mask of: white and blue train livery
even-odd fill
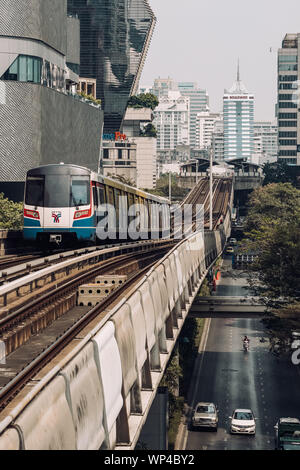
[[[43,245],[56,244],[72,244],[78,242],[97,243],[96,228],[98,222],[97,209],[100,205],[109,204],[114,206],[118,216],[120,196],[126,197],[128,207],[134,204],[142,204],[150,208],[150,204],[161,206],[168,204],[167,200],[144,192],[98,174],[86,168],[69,164],[52,164],[32,169],[27,172],[24,203],[24,239]],[[151,225],[151,213],[149,209],[149,228]],[[159,227],[163,222],[159,216]]]

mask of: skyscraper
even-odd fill
[[[197,148],[196,135],[196,128],[197,114],[203,112],[209,111],[209,98],[206,90],[198,88],[197,83],[193,82],[178,82],[178,88],[182,96],[190,97],[190,146],[193,148]]]
[[[158,107],[154,111],[154,120],[153,122],[157,130],[158,137],[157,140],[157,151],[167,151],[171,154],[179,144],[189,145],[189,98],[180,95],[179,91],[169,91],[168,96],[161,97]]]
[[[291,164],[300,165],[300,121],[299,117],[300,99],[299,75],[300,33],[296,34],[286,34],[282,44],[282,48],[278,50],[278,100],[277,109],[279,145],[278,152],[278,160]]]
[[[87,78],[95,78],[97,82],[97,98],[101,98],[104,111],[104,131],[110,133],[119,130],[125,113],[129,97],[137,92],[138,84],[156,21],[155,17],[149,5],[148,0],[68,0],[68,13],[79,16],[80,22],[80,76]]]
[[[253,128],[254,124],[254,95],[249,93],[240,78],[239,66],[238,65],[237,78],[231,89],[225,92],[223,99],[224,125],[224,159],[226,160],[240,158],[250,161],[254,150],[254,132]]]

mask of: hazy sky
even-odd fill
[[[176,81],[196,81],[201,88],[206,88],[208,92],[212,111],[221,111],[224,88],[229,88],[235,80],[238,56],[240,58],[241,78],[250,92],[255,93],[255,120],[272,120],[275,116],[277,69],[277,51],[285,34],[300,32],[300,0],[213,0],[148,0],[158,20],[145,64],[140,85],[152,85],[154,78],[165,78],[169,76]]]

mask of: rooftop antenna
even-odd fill
[[[237,81],[240,82],[240,66],[239,57],[238,59],[237,74]]]

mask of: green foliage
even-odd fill
[[[11,201],[4,197],[4,193],[0,193],[0,229],[14,230],[18,230],[22,229],[23,223],[23,203],[16,203]]]
[[[284,183],[288,182],[296,186],[297,184],[297,175],[295,171],[295,167],[288,165],[284,162],[280,161],[281,162],[267,163],[263,164],[263,171],[265,176],[263,185],[265,186],[272,183]]]
[[[143,131],[141,131],[141,136],[148,137],[152,137],[156,138],[157,136],[157,131],[155,127],[152,123],[150,123],[146,125]]]
[[[137,109],[144,108],[149,108],[153,110],[158,106],[159,102],[156,96],[150,93],[143,93],[136,96],[133,96],[129,99],[128,103],[128,107]]]
[[[257,261],[250,268],[255,272],[255,276],[250,276],[252,288],[257,295],[261,295],[268,299],[277,299],[283,296],[287,301],[300,298],[300,191],[296,189],[289,183],[279,183],[266,186],[255,190],[250,197],[249,210],[245,230],[246,240],[243,241],[243,249],[258,255]]]
[[[101,99],[97,99],[91,94],[88,95],[83,92],[79,92],[78,94],[87,100],[91,101],[98,105],[101,105]]]
[[[179,364],[178,355],[177,349],[175,350],[174,350],[170,360],[163,378],[161,382],[161,386],[169,387],[168,388],[169,392],[173,392],[177,389],[179,380],[182,376],[182,370]]]
[[[157,181],[155,190],[147,190],[149,193],[163,197],[169,198],[169,174],[163,174]],[[177,177],[175,174],[171,174],[171,186],[172,200],[182,200],[186,195],[189,191],[188,189],[179,187],[177,181]]]
[[[129,178],[128,178],[123,175],[113,175],[109,173],[108,174],[107,176],[110,178],[120,182],[121,183],[132,187],[136,187],[136,185],[134,181]]]

